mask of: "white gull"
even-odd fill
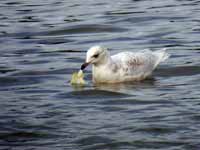
[[[163,49],[155,51],[145,50],[134,53],[132,52],[122,52],[115,55],[111,56],[110,55],[107,49],[107,48],[100,46],[92,46],[87,52],[86,58],[86,62],[81,66],[81,70],[83,70],[90,64],[94,65],[93,66],[92,70],[93,82],[98,83],[116,83],[132,81],[138,81],[142,80],[151,75],[153,71],[158,65],[159,64],[167,59],[170,55],[166,53],[166,49]]]

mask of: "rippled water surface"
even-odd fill
[[[144,150],[148,149],[173,150],[200,150],[200,144],[200,58],[200,0],[125,0],[121,1],[89,0],[80,1],[76,0],[67,1],[61,0],[5,0],[0,2],[0,149],[19,150],[118,150]],[[127,50],[133,52],[148,48],[154,50],[166,47],[172,56],[158,67],[150,79],[135,83],[94,86],[91,81],[91,66],[85,73],[88,84],[84,87],[72,87],[69,83],[72,73],[78,70],[84,61],[87,48],[97,44],[102,44],[110,49],[111,54]]]

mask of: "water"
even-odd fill
[[[196,150],[200,148],[200,117],[199,113],[200,107],[200,39],[200,2],[196,0],[170,0],[166,1],[160,0],[126,0],[122,1],[88,0],[83,1],[41,0],[36,1],[32,0],[1,0],[0,5],[0,103],[0,149],[15,150],[109,150],[130,150],[134,149],[141,150],[151,149],[170,150]],[[127,50],[133,52],[147,48],[154,50],[166,47],[172,56],[169,60],[160,65],[151,78],[142,82],[137,83],[94,86],[91,81],[91,66],[85,73],[88,84],[84,87],[72,87],[69,83],[72,73],[78,70],[85,59],[85,53],[88,48],[97,44],[102,44],[110,49],[111,54]]]

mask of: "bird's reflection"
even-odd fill
[[[105,90],[116,92],[130,93],[130,90],[131,92],[134,88],[135,89],[150,88],[154,86],[155,86],[156,82],[155,78],[152,77],[147,79],[146,80],[134,82],[117,83],[109,84],[102,84],[104,83],[98,84],[94,84],[94,88],[96,89]]]

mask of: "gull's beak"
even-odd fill
[[[84,70],[90,63],[85,62],[85,64],[84,62],[81,66],[81,70]]]

